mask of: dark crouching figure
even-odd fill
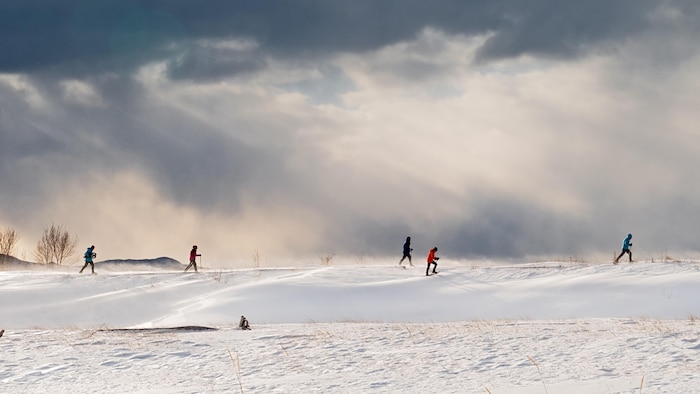
[[[93,274],[95,273],[94,269],[94,265],[93,258],[97,257],[95,252],[94,254],[94,250],[95,246],[93,245],[88,248],[87,249],[84,255],[85,263],[84,265],[80,271],[81,274],[85,268],[90,264],[91,268]]]
[[[239,324],[239,328],[240,328],[243,330],[251,330],[249,323],[246,317],[245,316],[241,316]]]

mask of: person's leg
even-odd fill
[[[623,250],[620,254],[615,260],[616,264],[618,262],[621,257],[625,254],[625,250]]]
[[[406,257],[406,255],[402,255],[404,256],[400,259],[399,264],[400,265],[402,265],[402,263]]]
[[[197,266],[196,262],[193,262],[193,265],[195,272],[198,272]]]
[[[432,271],[435,275],[437,272],[436,270],[437,266],[437,262],[433,262],[434,266],[433,267],[433,271]]]
[[[82,273],[84,269],[88,266],[88,263],[86,262],[79,272],[80,273]]]
[[[91,270],[93,274],[95,273],[94,266],[94,262],[90,262],[91,266]]]
[[[412,258],[410,254],[409,253],[408,258],[410,266],[413,266],[412,262]]]
[[[191,266],[192,268],[193,262],[194,261],[190,261],[189,265],[185,268],[185,272],[187,272],[188,271]]]
[[[629,256],[629,262],[632,262],[633,261],[632,257],[632,253],[631,250],[628,249],[627,252]]]
[[[429,276],[430,264],[429,262],[427,265],[426,272],[426,276]]]

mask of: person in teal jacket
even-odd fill
[[[84,255],[85,263],[81,270],[80,271],[81,274],[85,268],[90,264],[91,268],[93,274],[95,273],[94,269],[94,265],[93,258],[97,257],[96,256],[96,253],[94,253],[95,246],[93,245],[88,248],[87,249]]]
[[[620,258],[626,253],[629,255],[629,262],[632,262],[632,253],[630,249],[632,245],[631,241],[632,237],[632,235],[630,232],[624,240],[622,246],[622,251],[620,255],[616,258],[614,263],[616,264],[618,263]]]

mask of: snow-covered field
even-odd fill
[[[390,263],[382,264],[207,271],[187,274],[171,269],[134,270],[125,265],[109,268],[96,265],[97,275],[79,274],[74,269],[0,271],[0,328],[6,330],[0,340],[0,392],[7,393],[225,393],[347,393],[370,392],[445,393],[700,393],[700,264],[695,262],[646,262],[613,264],[546,263],[528,264],[440,263],[440,274],[426,278],[423,264],[403,270]],[[237,328],[241,314],[249,319],[253,330],[244,331]]]

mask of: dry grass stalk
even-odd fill
[[[536,368],[537,370],[544,387],[545,391],[546,394],[548,394],[548,391],[545,383],[540,369],[539,366],[533,358],[529,356],[527,356],[527,357]]]
[[[230,348],[227,348],[232,364],[235,370],[237,379],[238,381],[241,394],[243,394],[243,388],[241,379],[240,366],[240,359],[237,353],[235,361],[231,352]]]

